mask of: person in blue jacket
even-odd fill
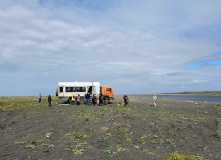
[[[39,103],[41,103],[41,99],[42,97],[40,92],[39,97]]]

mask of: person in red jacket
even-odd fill
[[[127,106],[129,102],[129,99],[127,95],[125,94],[123,97],[125,106]]]

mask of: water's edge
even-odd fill
[[[214,95],[157,95],[158,98],[162,98],[176,100],[183,100],[190,101],[199,102],[216,103],[221,104],[221,96],[219,95],[220,96]],[[155,95],[141,95],[135,94],[131,94],[127,96],[138,97],[147,97],[151,98]]]

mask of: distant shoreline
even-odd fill
[[[154,95],[156,96],[161,99],[161,98],[165,99],[176,100],[180,100],[189,101],[198,102],[215,103],[221,104],[221,95],[195,95],[179,94],[180,95],[174,94],[170,95],[166,94],[164,95]],[[149,98],[153,98],[153,95],[129,95],[127,96],[134,97],[138,97]]]
[[[197,92],[184,92],[170,93],[163,93],[149,94],[127,94],[130,95],[221,95],[221,91],[199,91]]]

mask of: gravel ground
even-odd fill
[[[214,108],[215,104],[199,103],[175,100],[157,99],[157,107],[153,107],[153,99],[149,98],[135,97],[130,97],[130,102],[128,106],[118,108],[117,101],[123,101],[122,96],[115,96],[115,100],[109,104],[104,106],[73,106],[64,104],[53,96],[52,107],[48,107],[46,99],[48,97],[43,97],[42,103],[39,104],[37,97],[27,97],[27,101],[17,99],[16,102],[12,100],[8,101],[8,98],[0,98],[0,159],[5,160],[27,160],[25,159],[42,160],[91,160],[108,159],[121,160],[166,159],[171,154],[176,152],[180,155],[192,155],[198,159],[221,160],[221,109]]]

